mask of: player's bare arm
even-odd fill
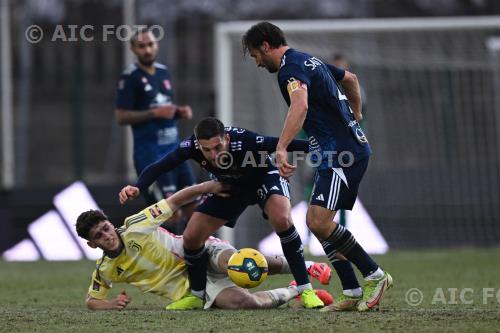
[[[115,109],[115,118],[118,124],[123,125],[133,125],[141,123],[155,119],[170,119],[174,118],[179,107],[173,104],[169,105],[166,105],[155,108],[150,109],[146,111],[140,111],[140,112],[132,110]],[[191,113],[192,116],[192,110]]]
[[[362,119],[362,107],[361,92],[358,80],[355,74],[345,70],[345,76],[340,82],[344,90],[349,102],[349,104],[353,112],[355,118],[359,123]]]
[[[86,303],[87,307],[92,310],[119,310],[123,309],[128,306],[132,299],[128,296],[124,290],[114,298],[110,300],[104,299],[100,299],[94,298],[87,294]]]
[[[212,193],[223,197],[227,197],[230,195],[226,192],[230,189],[222,183],[215,181],[208,181],[200,184],[194,185],[186,188],[177,192],[171,196],[166,200],[170,208],[174,211],[188,203],[192,202],[194,200],[199,196],[206,193]]]
[[[296,167],[288,163],[287,158],[287,148],[288,146],[299,132],[302,127],[306,117],[308,108],[308,100],[307,87],[299,81],[295,81],[290,83],[288,88],[290,96],[290,105],[286,120],[276,149],[276,161],[281,176],[287,178],[292,175]]]

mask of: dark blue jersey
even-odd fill
[[[278,80],[282,94],[288,105],[290,105],[290,97],[287,86],[297,80],[307,85],[308,97],[308,109],[303,128],[309,138],[311,145],[311,151],[317,151],[322,158],[320,169],[325,169],[329,167],[339,167],[339,156],[344,158],[344,162],[352,155],[355,162],[371,154],[371,148],[361,128],[355,119],[353,113],[338,81],[342,80],[345,74],[344,70],[326,64],[311,55],[297,51],[289,48],[284,54],[278,74]]]
[[[242,128],[234,127],[228,127],[224,130],[229,136],[229,157],[220,163],[224,167],[217,167],[212,165],[203,155],[196,139],[194,135],[187,139],[182,141],[176,149],[156,162],[150,165],[142,172],[135,185],[142,191],[148,188],[150,184],[154,182],[159,175],[163,173],[171,170],[183,162],[190,159],[196,161],[201,167],[209,172],[220,181],[228,183],[232,185],[233,193],[239,190],[246,191],[250,188],[259,187],[262,182],[258,182],[269,173],[278,173],[277,168],[273,164],[268,154],[274,152],[279,138],[262,136]],[[297,151],[308,152],[309,148],[309,143],[305,140],[294,140],[288,147],[288,151]]]
[[[123,72],[119,80],[115,104],[116,108],[140,112],[144,112],[148,110],[159,106],[168,105],[173,103],[173,93],[171,81],[171,76],[166,66],[155,63],[155,73],[152,75],[145,71],[135,64],[131,65],[127,70]],[[139,149],[144,145],[170,145],[174,147],[178,144],[179,140],[175,119],[154,119],[138,124],[132,125],[135,149]]]

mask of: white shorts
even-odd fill
[[[226,271],[221,270],[218,264],[220,254],[226,250],[237,250],[227,242],[211,237],[206,243],[207,249],[209,256],[209,265],[207,271],[207,280],[205,302],[204,309],[207,309],[211,307],[219,293],[226,288],[237,287],[229,278]]]

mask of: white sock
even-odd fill
[[[305,261],[307,271],[308,270],[309,270],[312,265],[314,264],[314,261]]]
[[[277,307],[281,305],[286,303],[297,296],[298,296],[299,293],[296,286],[290,286],[286,288],[281,288],[270,290],[265,291],[266,294],[271,298],[273,307]]]
[[[349,289],[343,290],[343,294],[350,297],[360,297],[362,294],[362,289],[360,287],[353,289]]]
[[[191,293],[195,296],[203,300],[205,295],[205,291],[199,291],[191,290]]]
[[[311,283],[307,283],[307,284],[297,286],[298,292],[301,293],[305,290],[311,289],[309,290],[312,290],[313,289]]]
[[[289,265],[285,257],[283,256],[277,256],[280,260],[281,258],[282,266],[281,264],[280,274],[291,274],[290,266]]]
[[[366,277],[365,276],[365,280],[374,280],[382,278],[384,275],[384,271],[379,267],[375,272],[371,274]]]

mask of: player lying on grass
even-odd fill
[[[104,250],[103,257],[98,260],[88,292],[86,303],[89,309],[124,309],[132,300],[124,291],[112,299],[106,299],[113,282],[124,282],[135,286],[144,292],[150,292],[166,298],[174,303],[167,306],[168,310],[186,309],[178,301],[182,299],[189,303],[189,294],[190,286],[184,257],[182,236],[173,235],[159,226],[181,207],[203,193],[214,193],[221,196],[227,196],[225,187],[221,183],[214,181],[210,181],[186,188],[126,219],[123,226],[116,229],[101,211],[93,210],[82,213],[77,220],[76,229],[79,236],[87,240],[90,247]],[[298,289],[294,286],[252,293],[245,289],[236,286],[227,276],[227,264],[229,257],[237,250],[228,243],[211,236],[205,243],[209,253],[209,266],[207,277],[205,309],[213,306],[218,308],[229,309],[268,308],[280,306],[298,295]],[[269,274],[291,273],[289,266],[284,256],[266,257],[269,265]],[[331,273],[327,265],[307,261],[310,272],[314,272],[317,276]]]

